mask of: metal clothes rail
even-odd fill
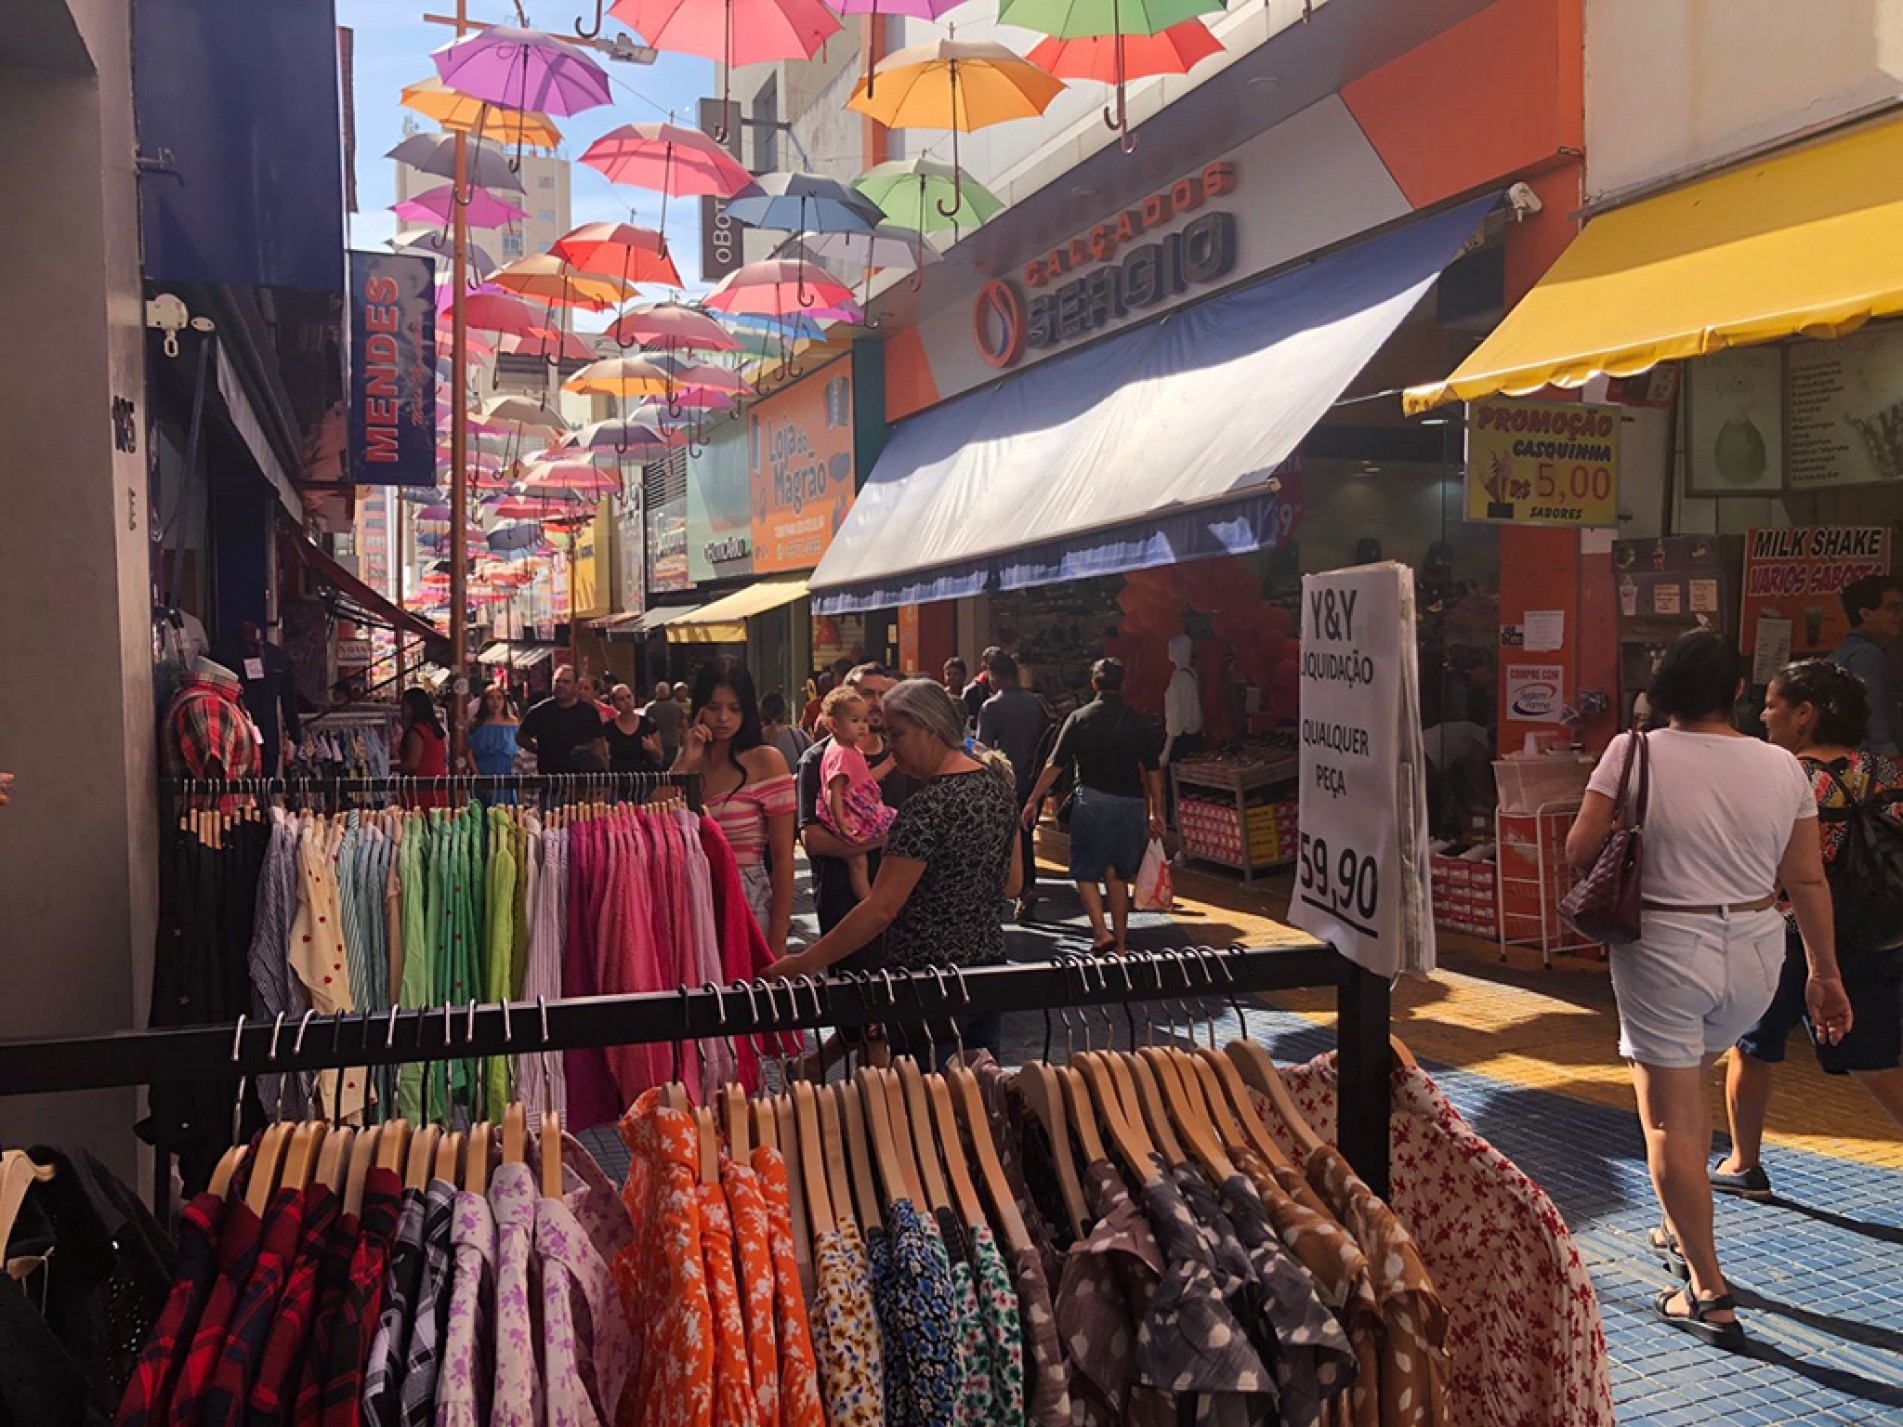
[[[194,800],[230,797],[266,798],[279,795],[302,798],[340,809],[351,798],[385,798],[397,801],[430,793],[463,798],[508,793],[572,802],[597,797],[620,797],[678,786],[691,809],[701,810],[700,774],[606,772],[581,774],[475,775],[356,777],[229,778],[221,779],[186,778],[161,780],[160,793],[168,808],[193,805]]]
[[[1389,993],[1386,981],[1352,964],[1322,942],[1268,949],[1198,949],[1122,958],[1085,957],[942,972],[878,973],[537,1003],[483,1004],[121,1032],[44,1040],[0,1040],[0,1097],[139,1086],[171,1081],[637,1044],[666,1044],[805,1029],[933,1020],[998,1012],[1030,1012],[1199,998],[1233,1000],[1261,991],[1335,986],[1339,1011],[1339,1146],[1364,1180],[1383,1198],[1388,1191]]]

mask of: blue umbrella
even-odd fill
[[[784,335],[791,340],[819,341],[824,339],[824,330],[819,323],[802,313],[790,313],[780,316],[768,314],[722,313],[721,320],[729,326],[762,330],[777,335]]]
[[[525,551],[541,543],[543,538],[542,526],[533,522],[524,522],[502,527],[489,533],[486,538],[490,550],[497,552],[508,552]]]
[[[756,179],[760,192],[730,200],[725,213],[735,221],[749,226],[801,233],[872,232],[885,218],[883,210],[850,185],[822,175],[794,172],[773,172]]]

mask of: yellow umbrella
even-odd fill
[[[876,66],[876,95],[870,77],[860,79],[847,106],[890,128],[949,128],[953,134],[952,166],[957,170],[957,134],[1012,120],[1041,115],[1066,86],[1063,81],[1032,64],[1001,44],[940,39],[896,51]],[[938,201],[939,212],[948,217],[957,210],[960,195],[955,192],[952,206]]]
[[[619,306],[635,293],[634,287],[611,277],[579,272],[560,259],[548,254],[518,260],[496,270],[488,280],[491,284],[523,296],[539,299],[552,307],[576,307],[594,311],[603,311]]]
[[[554,148],[562,142],[562,132],[546,114],[494,105],[448,88],[433,75],[402,90],[400,103],[453,131],[477,133],[504,143],[518,143],[540,148]]]
[[[594,362],[583,368],[562,384],[564,390],[585,394],[605,394],[624,398],[635,397],[666,396],[671,388],[669,375],[662,368],[647,360],[639,358],[617,357]]]

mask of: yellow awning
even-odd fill
[[[759,582],[702,606],[688,616],[675,621],[667,627],[668,638],[682,642],[711,643],[744,643],[747,637],[744,620],[806,597],[808,591],[805,580],[771,580]]]
[[[1903,119],[1893,119],[1697,182],[1594,218],[1541,280],[1446,382],[1407,391],[1404,405],[1411,414],[1457,399],[1533,393],[1548,385],[1577,388],[1595,375],[1631,376],[1657,363],[1800,335],[1840,337],[1869,320],[1903,310]]]

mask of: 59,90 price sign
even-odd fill
[[[1297,867],[1298,892],[1302,900],[1324,908],[1342,920],[1356,919],[1361,928],[1369,931],[1378,920],[1380,905],[1379,864],[1374,856],[1346,847],[1332,851],[1327,840],[1304,832],[1300,836],[1300,850]]]
[[[1499,399],[1473,402],[1468,410],[1466,516],[1470,522],[1585,527],[1616,526],[1621,426],[1621,409],[1612,406]]]

